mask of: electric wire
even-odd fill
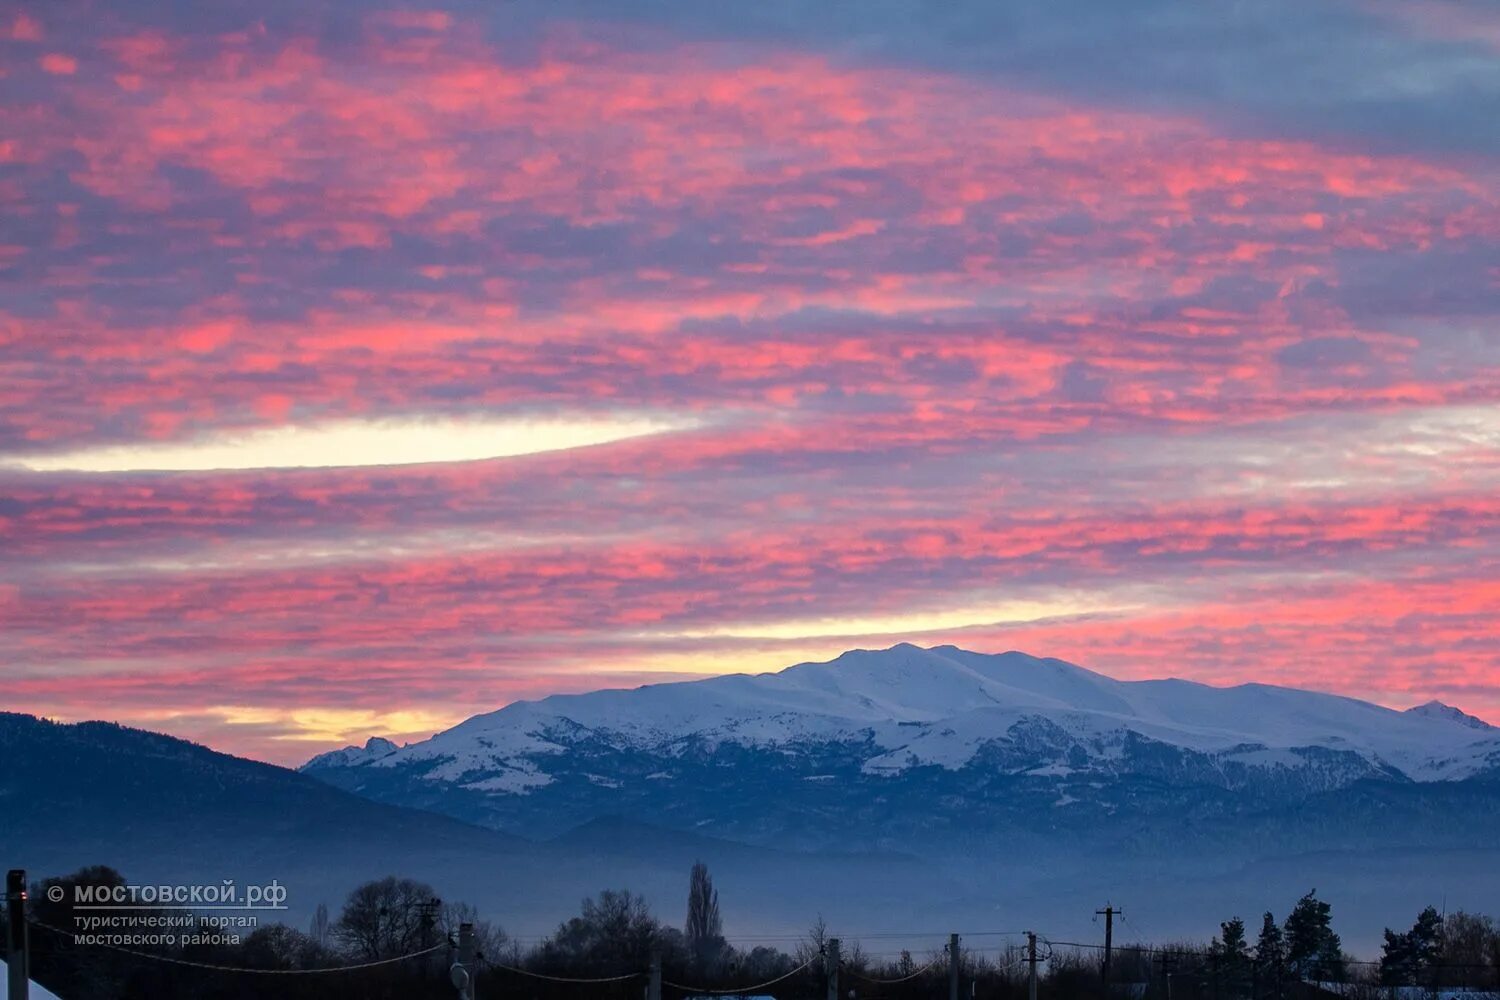
[[[350,965],[305,969],[276,969],[237,967],[188,960],[146,952],[106,943],[85,941],[84,946],[102,948],[149,960],[212,971],[241,974],[296,975],[343,973],[393,964],[424,956],[448,948],[448,943],[439,944],[429,948],[395,957]],[[30,918],[27,924],[64,936],[78,937],[74,932],[60,929]]]
[[[745,994],[779,983],[794,976],[807,969],[817,961],[819,956],[810,958],[800,966],[782,975],[768,981],[748,986],[728,987],[730,988],[691,986],[663,980],[664,986],[693,993],[726,995]]]
[[[889,985],[907,982],[927,973],[942,964],[942,960],[936,960],[908,975],[897,978],[886,979],[869,977],[854,970],[846,970],[851,977],[856,978],[868,983],[879,985]]]
[[[584,978],[578,977],[563,977],[534,972],[528,970],[487,960],[486,965],[491,968],[498,969],[541,980],[560,983],[575,984],[600,984],[616,982],[621,982],[644,977],[644,973],[633,973],[609,977]]]

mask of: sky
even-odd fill
[[[903,641],[1062,657],[1116,677],[1294,684],[1404,707],[1435,698],[1500,721],[1500,6],[1490,0],[1261,0],[1220,3],[1096,0],[704,4],[695,0],[49,2],[0,2],[0,682],[4,708],[66,719],[111,718],[285,764],[375,734],[410,740],[520,698],[780,666]]]

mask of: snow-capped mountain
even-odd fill
[[[387,756],[398,751],[398,746],[390,740],[380,737],[370,737],[363,747],[351,746],[318,755],[308,761],[301,770],[308,770],[323,767],[352,766],[366,763]]]
[[[1254,684],[1220,688],[1180,680],[1118,681],[1071,664],[1014,652],[995,655],[903,644],[882,651],[853,650],[828,663],[803,663],[776,673],[731,676],[521,702],[475,717],[426,741],[397,749],[384,740],[318,757],[304,768],[325,780],[381,800],[431,808],[506,830],[551,832],[614,813],[754,841],[799,841],[818,848],[846,838],[848,822],[882,823],[870,846],[908,846],[899,829],[943,815],[969,823],[962,835],[1047,828],[1095,814],[1137,816],[1145,829],[1163,809],[1195,808],[1200,816],[1273,809],[1370,780],[1400,785],[1466,782],[1500,774],[1500,730],[1446,706],[1428,705],[1404,713],[1346,697]]]
[[[1456,722],[1474,729],[1495,732],[1496,727],[1455,707],[1434,700],[1405,710],[1407,713],[1432,718],[1441,718]]]

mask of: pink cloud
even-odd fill
[[[850,65],[803,50],[622,36],[605,44],[577,25],[502,49],[440,10],[374,15],[342,44],[261,29],[210,37],[137,29],[77,49],[104,64],[97,80],[66,55],[41,56],[49,100],[5,103],[1,199],[24,237],[0,249],[0,264],[25,276],[27,302],[0,314],[0,443],[6,456],[354,418],[640,410],[703,418],[697,431],[501,462],[401,469],[98,477],[0,472],[0,548],[26,571],[0,575],[0,610],[15,641],[6,679],[18,707],[149,720],[224,706],[350,705],[372,711],[450,703],[460,684],[470,708],[600,683],[604,653],[634,662],[736,649],[740,641],[648,635],[812,618],[893,615],[983,593],[1151,590],[1121,613],[958,633],[1137,676],[1167,670],[1219,681],[1267,678],[1386,698],[1466,693],[1471,707],[1500,706],[1493,631],[1497,449],[1490,424],[1427,430],[1432,413],[1485,412],[1500,400],[1500,362],[1482,336],[1494,303],[1500,188],[1493,162],[1370,152],[1343,143],[1247,136],[1181,113],[1126,111],[996,80],[889,65]],[[202,719],[182,729],[267,753],[266,738]],[[10,38],[36,42],[41,26],[16,19]],[[1324,463],[1301,458],[1337,430]],[[766,668],[790,642],[763,641]]]
[[[46,73],[54,75],[71,75],[76,72],[78,64],[76,59],[71,56],[60,53],[49,53],[40,57],[39,64]]]
[[[37,42],[43,39],[44,33],[42,26],[36,19],[23,12],[18,12],[11,21],[6,37],[15,41]]]

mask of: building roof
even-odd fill
[[[55,994],[31,980],[29,991],[30,1000],[61,1000]],[[8,968],[4,960],[0,958],[0,981],[5,981],[8,974]]]

